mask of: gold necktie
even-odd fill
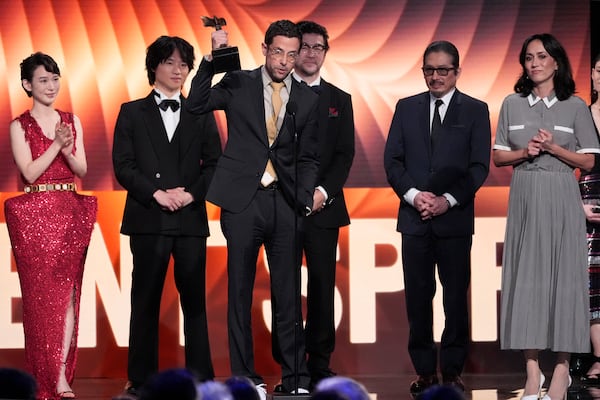
[[[277,121],[282,105],[282,100],[280,94],[280,92],[284,85],[284,82],[275,82],[271,81],[270,85],[273,89],[272,97],[271,100],[273,108],[273,113],[266,123],[269,146],[271,146],[275,140],[278,132],[277,125]],[[278,179],[270,159],[267,162],[266,168],[261,181],[263,186],[267,186]]]

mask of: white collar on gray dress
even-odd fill
[[[533,91],[527,98],[530,106],[532,107],[536,104],[542,99],[548,109],[549,108],[550,108],[559,101],[556,96],[554,92],[553,92],[548,96],[543,98],[543,99],[538,96],[534,95]]]

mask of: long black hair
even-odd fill
[[[594,89],[593,85],[592,83],[591,102],[592,104],[596,102],[598,98],[598,91]],[[600,62],[600,53],[598,53],[594,58],[592,62],[592,69],[595,69],[597,63]]]

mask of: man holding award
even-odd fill
[[[203,113],[219,109],[225,111],[228,129],[227,144],[207,193],[207,200],[221,207],[221,226],[227,242],[228,294],[228,326],[231,373],[235,376],[247,376],[254,382],[262,399],[266,399],[266,387],[262,377],[255,371],[251,323],[251,308],[257,258],[261,245],[265,246],[270,272],[273,323],[272,352],[282,371],[282,391],[295,394],[308,393],[309,379],[306,364],[301,311],[299,305],[299,273],[302,253],[298,247],[303,216],[318,211],[322,204],[314,204],[313,195],[318,169],[317,108],[318,96],[307,87],[292,79],[290,74],[301,45],[301,35],[295,24],[286,19],[271,23],[266,32],[262,52],[265,57],[264,65],[252,71],[230,71],[211,89],[211,81],[215,72],[213,54],[205,56],[192,83],[188,105],[193,112]],[[218,29],[212,33],[212,50],[227,47],[227,33]]]

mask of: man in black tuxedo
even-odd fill
[[[437,352],[433,337],[433,321],[432,302],[435,292],[435,264],[443,289],[443,302],[446,321],[441,341],[440,366],[443,382],[464,390],[461,375],[467,354],[469,327],[467,294],[470,280],[470,253],[474,228],[474,195],[488,175],[489,167],[491,134],[488,108],[486,104],[463,93],[456,89],[456,82],[461,73],[458,50],[451,42],[438,41],[430,44],[424,52],[422,69],[429,91],[398,101],[384,151],[384,162],[388,181],[401,201],[398,217],[397,230],[402,233],[402,256],[407,314],[409,322],[409,353],[418,377],[411,385],[410,392],[417,393],[438,382],[437,371]]]
[[[295,64],[293,76],[300,82],[304,82],[319,95],[319,142],[320,164],[314,197],[315,203],[322,206],[307,218],[304,225],[303,246],[308,272],[306,330],[305,328],[307,360],[308,369],[311,376],[311,387],[315,386],[320,380],[335,375],[330,368],[330,359],[335,347],[334,296],[339,228],[349,224],[350,220],[342,190],[350,171],[354,155],[354,130],[353,109],[350,95],[323,79],[320,72],[329,48],[328,35],[326,28],[312,21],[300,21],[298,26],[302,35],[302,44]]]
[[[212,379],[214,375],[210,354],[207,327],[205,293],[206,241],[209,234],[205,196],[221,151],[219,134],[212,114],[197,115],[190,113],[186,107],[186,100],[181,94],[181,88],[194,64],[194,49],[188,42],[178,37],[161,36],[147,48],[146,66],[149,82],[155,88],[148,96],[122,105],[116,122],[113,147],[113,163],[117,180],[128,191],[120,233],[129,235],[133,261],[128,368],[127,392],[135,397],[139,388],[158,368],[158,326],[161,295],[170,257],[174,258],[174,279],[179,292],[184,321],[186,367],[195,373],[200,380]]]
[[[266,59],[264,65],[252,71],[235,71],[226,74],[220,82],[209,88],[214,74],[211,55],[205,56],[192,82],[189,103],[195,112],[206,112],[217,109],[225,110],[229,137],[223,155],[219,161],[207,195],[207,200],[221,207],[221,226],[227,242],[228,268],[228,328],[231,371],[233,375],[250,377],[256,385],[262,399],[266,398],[266,388],[262,377],[255,372],[251,320],[252,295],[259,249],[264,243],[270,271],[272,310],[274,318],[272,339],[274,357],[282,369],[282,389],[287,392],[306,393],[309,383],[304,350],[304,340],[299,303],[299,273],[301,254],[296,226],[301,229],[303,216],[316,210],[313,197],[318,167],[317,112],[317,96],[307,87],[292,79],[290,73],[300,48],[301,36],[295,24],[284,19],[270,24],[261,50]],[[216,49],[227,44],[227,31],[219,30],[212,33],[212,48]]]

